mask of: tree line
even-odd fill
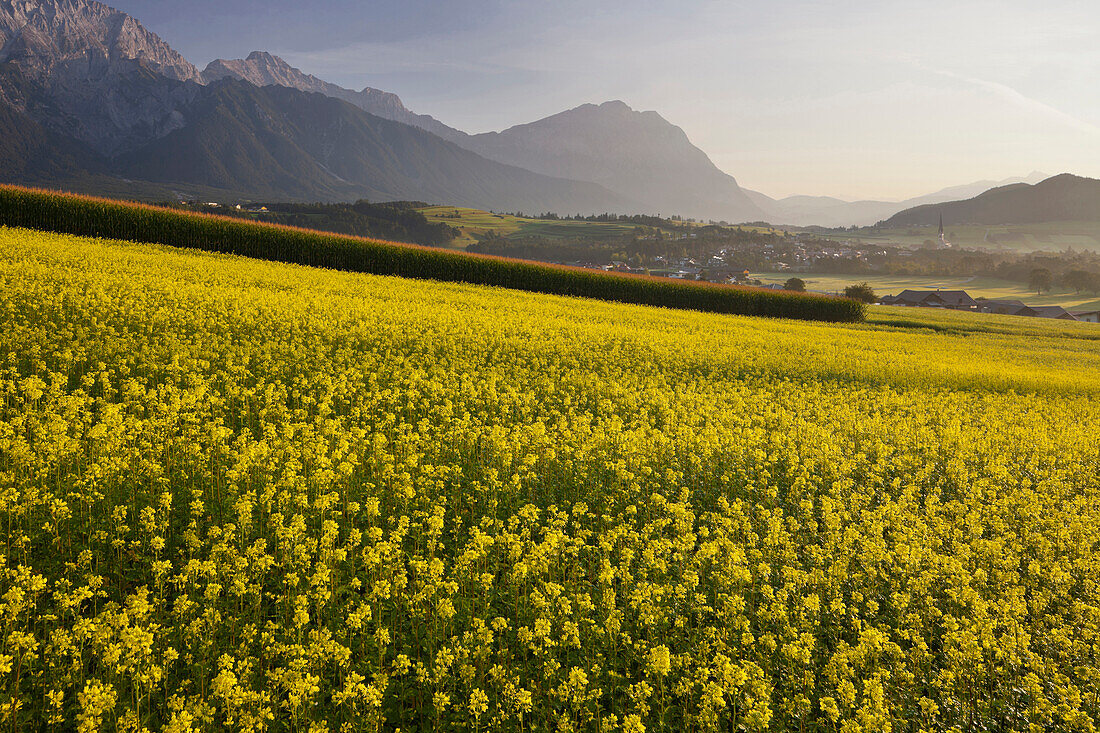
[[[374,203],[362,199],[353,203],[292,203],[280,202],[250,205],[248,209],[220,206],[215,208],[198,205],[198,209],[238,218],[363,237],[433,246],[447,246],[458,236],[459,230],[445,223],[431,221],[415,208],[426,205],[421,202],[396,202]],[[172,208],[197,208],[163,203]],[[266,211],[256,211],[262,206]]]

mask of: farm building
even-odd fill
[[[1092,323],[1100,323],[1100,310],[1093,310],[1091,311],[1073,311],[1072,314],[1077,320]]]
[[[896,296],[884,296],[880,302],[885,305],[893,305],[913,307],[920,307],[943,308],[958,310],[975,310],[979,304],[965,291],[953,290],[920,291],[906,289]]]
[[[1037,317],[1064,320],[1078,320],[1075,316],[1062,307],[1055,305],[1050,306],[1034,306],[1033,308],[1036,312]]]
[[[1012,315],[1034,317],[1038,316],[1036,310],[1028,306],[1019,300],[981,300],[979,303],[979,311],[983,313],[987,313],[1003,315]]]
[[[1100,311],[1073,313],[1058,305],[1030,306],[1019,300],[982,299],[977,301],[965,291],[953,290],[919,291],[906,289],[896,296],[887,295],[880,300],[880,304],[913,307],[940,308],[955,310],[973,311],[991,314],[1046,318],[1062,320],[1100,322]]]

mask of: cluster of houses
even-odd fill
[[[805,243],[796,241],[779,244],[751,244],[738,247],[723,247],[709,254],[677,257],[655,256],[648,268],[633,267],[624,262],[614,262],[608,266],[577,262],[563,263],[573,265],[597,267],[601,269],[638,274],[646,274],[688,280],[704,279],[714,282],[761,285],[760,281],[750,276],[744,265],[748,264],[761,271],[798,273],[818,271],[824,263],[845,260],[855,263],[870,264],[873,259],[888,256],[885,248],[824,241]],[[691,233],[680,238],[697,236]],[[747,251],[752,253],[750,258],[745,256]]]
[[[886,257],[888,253],[886,248],[846,242],[817,241],[809,244],[796,240],[791,245],[778,246],[766,245],[761,250],[761,256],[765,263],[769,263],[772,270],[779,272],[809,273],[819,271],[829,263],[841,260],[868,265],[873,259]],[[908,255],[913,253],[900,249],[896,251],[900,255]]]
[[[704,279],[713,282],[760,285],[761,281],[752,277],[749,270],[727,263],[727,251],[723,250],[718,253],[707,256],[670,258],[658,255],[654,258],[650,267],[636,267],[621,261],[614,261],[609,265],[599,265],[581,262],[567,262],[562,264],[600,269],[631,274],[644,274],[675,279],[696,280]]]
[[[921,291],[908,289],[895,296],[885,295],[879,302],[884,305],[937,308],[1004,315],[1011,315],[1096,323],[1100,323],[1100,310],[1082,310],[1070,311],[1058,305],[1042,306],[1030,306],[1018,300],[975,299],[964,290],[947,290]]]
[[[222,204],[215,202],[206,202],[195,200],[179,199],[179,204],[185,206],[191,206],[215,209],[222,208]],[[265,206],[258,204],[236,204],[233,208],[238,211],[253,213],[266,213],[270,210]]]

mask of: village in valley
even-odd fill
[[[850,275],[853,282],[878,273],[910,275],[927,274],[927,281],[933,282],[946,276],[973,276],[970,271],[956,267],[952,263],[973,265],[974,260],[997,258],[995,254],[951,249],[942,234],[935,248],[910,249],[894,245],[869,245],[865,243],[793,238],[788,242],[727,246],[708,254],[673,256],[656,255],[644,266],[634,262],[615,260],[608,264],[574,261],[560,263],[618,272],[780,289],[791,288],[781,280],[783,276],[790,276],[786,282],[808,280],[807,291],[839,296],[841,289],[815,286],[812,275],[829,275],[831,281],[842,275]],[[933,288],[907,288],[881,294],[874,304],[964,311],[985,314],[1007,315],[1100,323],[1100,308],[1028,303],[1018,298],[989,298],[960,289]],[[1021,255],[1009,258],[1027,263],[1030,256],[1045,268],[1059,261],[1075,262],[1078,256],[1088,259],[1091,255],[1068,252]],[[1070,283],[1087,288],[1096,276],[1086,270],[1067,269],[1060,279],[1070,278]],[[1019,266],[1013,268],[1002,262],[999,267],[990,268],[993,273],[1009,277],[1031,275]],[[1076,273],[1079,283],[1068,273]],[[939,264],[929,268],[929,261]]]
[[[810,233],[785,233],[779,238],[770,237],[765,241],[743,242],[723,247],[711,253],[677,256],[656,255],[645,265],[618,260],[603,265],[589,262],[562,263],[620,272],[762,287],[772,289],[791,289],[791,282],[805,283],[794,275],[851,274],[853,278],[876,273],[928,275],[931,282],[944,276],[975,275],[983,269],[1007,279],[1028,277],[1032,286],[1038,278],[1038,291],[1050,290],[1056,279],[1080,292],[1100,290],[1100,275],[1086,267],[1095,266],[1097,255],[1072,251],[1007,255],[992,250],[957,249],[948,241],[941,217],[936,238],[914,248],[892,243],[874,244],[856,240],[835,240]],[[1018,298],[990,298],[971,294],[965,290],[935,287],[927,289],[906,288],[876,296],[873,304],[966,311],[974,313],[1017,316],[1100,323],[1100,307],[1080,307],[1051,304],[1029,304]],[[831,295],[840,295],[840,289],[823,289],[806,285],[808,291]],[[784,274],[793,276],[785,282],[767,282]],[[699,234],[682,234],[679,239],[696,239]],[[1057,279],[1051,268],[1059,272]]]
[[[405,229],[388,232],[396,240],[412,234],[416,243],[455,247],[446,237],[472,234],[467,251],[612,272],[784,290],[792,289],[841,296],[847,286],[867,281],[871,304],[941,309],[1095,323],[1100,322],[1100,301],[1083,298],[1085,293],[1100,297],[1100,253],[1076,250],[1023,252],[994,247],[959,247],[949,242],[941,216],[934,240],[930,231],[920,244],[865,237],[866,232],[775,227],[762,222],[737,225],[675,217],[613,216],[565,217],[549,214],[531,216],[429,206],[421,202],[360,203],[350,206],[197,202],[179,202],[183,207],[269,222],[312,226],[359,234],[355,222],[376,229],[382,219],[402,218]],[[970,292],[957,286],[978,279],[1010,286],[988,290],[980,286]],[[1063,301],[1051,302],[1050,291],[1055,285],[1074,292]],[[1025,288],[1048,297],[1028,303],[1024,298]],[[422,228],[414,225],[429,214]],[[486,228],[468,226],[474,220]],[[489,228],[485,221],[502,228]]]

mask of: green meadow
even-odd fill
[[[906,289],[929,290],[964,290],[976,298],[1021,300],[1030,305],[1059,305],[1071,309],[1086,310],[1100,308],[1100,299],[1094,294],[1084,292],[1076,294],[1072,289],[1058,287],[1039,296],[1025,284],[996,278],[978,277],[955,277],[909,276],[862,274],[766,273],[753,275],[766,284],[785,282],[789,277],[799,277],[805,281],[808,290],[832,293],[841,293],[846,286],[859,282],[868,282],[879,295],[896,294]]]
[[[547,220],[495,213],[474,208],[438,205],[416,209],[432,222],[444,222],[460,230],[460,234],[451,245],[462,249],[489,233],[505,237],[525,237],[534,236],[552,238],[586,237],[590,238],[613,237],[632,233],[638,225],[632,222],[607,222],[556,220]],[[780,233],[784,230],[764,226],[738,226],[731,228],[768,234]],[[680,226],[694,224],[686,222],[676,222]]]

